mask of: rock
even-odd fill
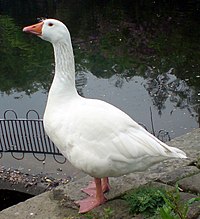
[[[103,205],[99,207],[94,211],[92,211],[96,217],[93,218],[101,218],[118,219],[122,218],[121,219],[125,218],[128,219],[132,219],[133,217],[133,215],[129,214],[129,209],[128,205],[126,201],[121,199],[114,199],[116,200],[109,201],[107,202]],[[137,217],[138,219],[140,218],[138,217]]]
[[[200,206],[199,202],[197,202],[193,203],[189,208],[189,211],[187,217],[189,219],[197,219],[200,214]],[[197,198],[198,196],[188,193],[181,192],[181,194],[180,192],[182,202],[186,203],[186,202],[192,198]]]
[[[194,166],[186,166],[192,161],[196,160],[200,153],[200,148],[199,144],[200,140],[200,129],[197,129],[188,134],[179,137],[170,142],[169,145],[177,147],[184,150],[190,158],[188,159],[172,159],[162,162],[161,162],[143,173],[132,173],[128,175],[117,178],[110,179],[112,190],[107,194],[108,202],[90,212],[93,214],[101,217],[95,217],[100,219],[105,214],[110,215],[109,219],[115,219],[132,218],[143,219],[141,215],[134,217],[129,214],[127,205],[125,201],[121,199],[121,195],[128,190],[129,190],[156,180],[160,181],[162,185],[170,184],[174,185],[178,179],[180,187],[184,189],[184,191],[199,192],[200,180],[200,170]],[[88,217],[85,215],[78,215],[78,208],[74,203],[74,201],[85,197],[85,194],[80,191],[81,188],[86,186],[91,179],[92,178],[87,176],[73,182],[73,180],[67,184],[62,185],[55,188],[51,191],[48,191],[29,199],[24,202],[3,210],[0,213],[0,219],[38,219],[42,218],[47,219],[79,219],[96,218],[94,217]],[[189,213],[189,219],[200,219],[200,213],[198,207],[199,203],[194,203]],[[180,193],[184,201],[197,196],[187,193]],[[33,187],[29,184],[26,189]],[[110,208],[113,212],[106,211],[105,211]],[[11,177],[16,177],[17,172]],[[5,173],[1,169],[0,174]],[[7,170],[5,174],[8,177],[7,172],[11,173]],[[0,179],[0,187],[2,183]],[[37,186],[39,184],[37,180]]]
[[[156,180],[159,182],[165,183],[169,185],[175,185],[175,183],[179,180],[188,176],[195,175],[193,174],[200,173],[200,169],[196,168],[198,167],[192,166],[185,166],[181,168],[179,168],[177,169],[167,173],[166,174],[162,176],[158,179]]]
[[[196,194],[200,194],[200,173],[189,177],[187,177],[178,181],[179,186],[185,191],[191,192]]]

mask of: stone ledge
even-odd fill
[[[115,212],[115,216],[113,218],[119,219],[119,214],[121,218],[133,218],[128,213],[128,209],[125,202],[119,198],[120,196],[129,190],[156,180],[161,181],[166,183],[173,182],[173,184],[178,180],[183,177],[193,177],[193,180],[199,180],[199,178],[195,176],[199,174],[199,168],[187,166],[196,159],[197,159],[200,153],[200,128],[190,133],[177,138],[168,143],[171,145],[183,149],[191,157],[188,159],[173,159],[167,160],[152,167],[149,170],[142,173],[132,173],[128,175],[116,178],[111,178],[111,184],[112,188],[110,192],[107,194],[108,202],[92,211],[101,214],[105,208],[111,207]],[[78,208],[73,201],[84,197],[84,194],[79,190],[83,187],[93,178],[86,176],[74,182],[71,182],[65,185],[59,186],[52,190],[41,194],[34,197],[0,212],[0,219],[29,219],[31,218],[36,219],[44,218],[45,219],[81,219],[86,217],[78,215]],[[192,219],[197,219],[199,215],[195,215]],[[194,173],[196,175],[189,176]],[[186,178],[182,180],[186,180]],[[180,183],[182,178],[179,182]]]

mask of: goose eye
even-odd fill
[[[53,23],[48,23],[48,26],[53,26]]]

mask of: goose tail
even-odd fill
[[[168,145],[169,149],[168,147],[169,151],[169,156],[180,158],[185,159],[183,158],[187,158],[187,156],[185,152],[179,149],[174,147],[169,147]]]

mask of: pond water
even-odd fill
[[[2,117],[5,110],[14,109],[19,117],[25,117],[26,112],[30,109],[36,110],[42,118],[47,98],[48,89],[51,83],[54,71],[54,64],[53,53],[51,45],[34,36],[28,35],[22,32],[23,27],[37,22],[38,17],[52,17],[63,21],[68,27],[72,36],[76,65],[76,81],[78,92],[85,97],[102,99],[120,108],[138,122],[144,124],[151,133],[152,131],[152,122],[156,134],[162,129],[168,131],[172,139],[200,126],[200,51],[199,47],[200,31],[199,27],[200,21],[199,11],[200,7],[198,1],[184,1],[173,3],[169,1],[84,1],[73,0],[63,1],[48,0],[22,1],[0,0],[0,8],[1,12],[0,19],[0,54],[0,89],[1,93],[0,100],[0,116]]]

